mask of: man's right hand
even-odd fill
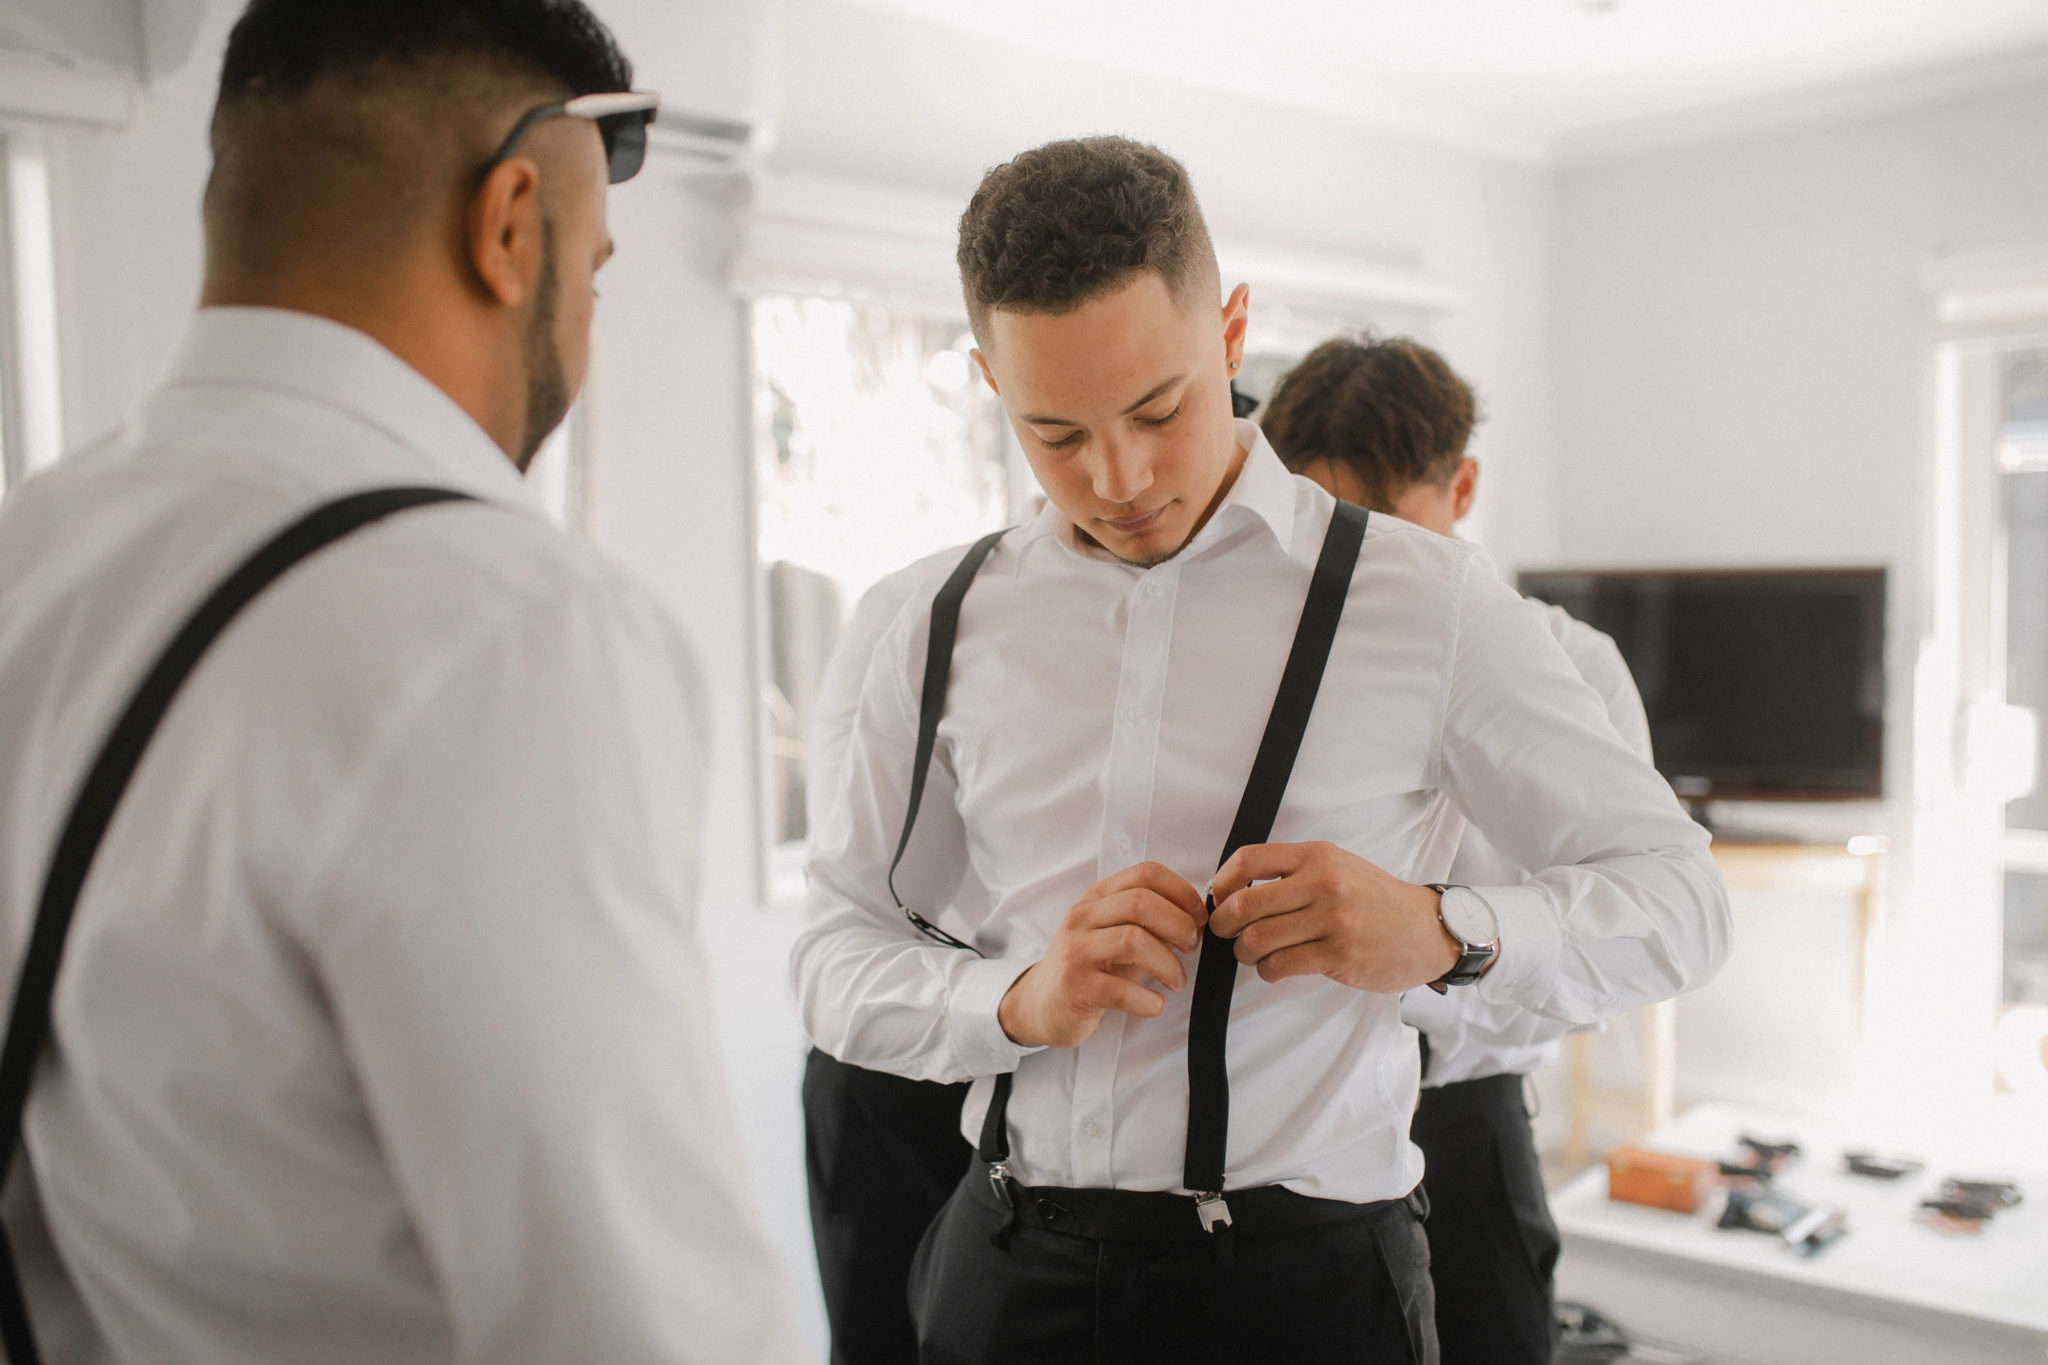
[[[1173,951],[1193,951],[1199,946],[1206,913],[1202,896],[1188,881],[1160,864],[1148,862],[1129,867],[1095,884],[1066,915],[1044,958],[1017,977],[999,1004],[998,1019],[1006,1034],[1020,1046],[1076,1047],[1093,1033],[1105,1012],[1115,1009],[1147,1019],[1165,1011],[1165,995],[1140,983],[1147,976],[1172,991],[1184,988],[1188,975]]]

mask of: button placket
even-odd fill
[[[1142,858],[1149,827],[1151,784],[1158,749],[1160,705],[1164,692],[1178,565],[1167,564],[1148,571],[1134,583],[1126,600],[1126,624],[1118,687],[1111,715],[1111,738],[1104,784],[1104,810],[1098,857],[1098,877],[1107,877]]]
[[[1127,1015],[1113,1011],[1106,1014],[1098,1028],[1077,1050],[1072,1109],[1069,1118],[1069,1147],[1074,1184],[1084,1187],[1110,1187],[1115,1183],[1111,1161],[1115,1081]]]
[[[1126,624],[1118,687],[1111,714],[1111,737],[1103,786],[1104,804],[1097,875],[1104,878],[1142,859],[1149,834],[1153,784],[1179,574],[1177,562],[1148,570],[1134,582],[1126,601]],[[1069,1141],[1075,1179],[1084,1186],[1114,1186],[1115,1085],[1122,1041],[1130,1016],[1111,1011],[1078,1051],[1069,1121]]]

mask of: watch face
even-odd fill
[[[1443,921],[1453,934],[1469,946],[1491,945],[1497,941],[1499,935],[1497,919],[1490,905],[1478,894],[1469,888],[1452,886],[1441,894],[1440,913]]]

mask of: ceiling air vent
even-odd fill
[[[720,166],[735,167],[746,165],[759,140],[756,126],[751,122],[701,113],[664,104],[658,112],[651,130],[651,144],[666,151]]]

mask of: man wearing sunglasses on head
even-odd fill
[[[610,254],[606,188],[639,170],[653,107],[605,29],[578,0],[254,0],[229,37],[213,124],[202,306],[163,384],[124,431],[10,492],[0,522],[0,962],[24,962],[0,1077],[0,1125],[20,1076],[22,1145],[44,1224],[10,1219],[30,1322],[0,1261],[0,1328],[10,1362],[79,1358],[77,1337],[98,1335],[116,1360],[193,1363],[776,1362],[798,1359],[791,1299],[744,1188],[693,925],[708,736],[696,666],[677,628],[650,595],[540,513],[519,476],[579,391],[589,358],[595,274]]]

